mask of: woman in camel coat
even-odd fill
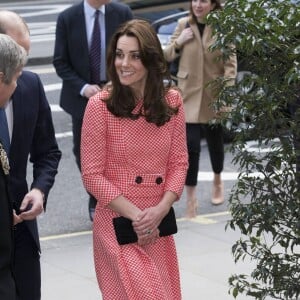
[[[196,192],[197,178],[200,155],[200,148],[201,132],[204,132],[207,140],[210,157],[214,175],[212,197],[212,203],[216,205],[223,203],[224,199],[223,190],[223,184],[221,180],[221,173],[223,169],[224,159],[224,152],[223,133],[221,125],[213,126],[208,123],[215,118],[217,114],[212,105],[216,98],[218,90],[212,87],[209,83],[219,77],[223,77],[234,80],[236,76],[237,66],[236,56],[232,56],[226,62],[218,58],[223,54],[219,51],[210,51],[209,48],[213,43],[214,39],[211,26],[205,25],[205,18],[210,11],[217,9],[221,9],[220,1],[216,0],[194,0],[190,2],[190,12],[189,16],[180,19],[167,47],[164,50],[165,57],[169,62],[173,61],[176,57],[180,56],[179,66],[177,75],[178,85],[182,92],[183,96],[187,133],[187,137],[189,156],[189,167],[186,181],[187,203],[187,217],[195,217],[197,206]]]

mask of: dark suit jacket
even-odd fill
[[[0,163],[0,300],[12,300],[16,299],[16,289],[12,273],[13,234],[12,208],[11,203],[9,199],[7,185],[7,176],[5,176]]]
[[[28,191],[27,179],[26,181],[28,157],[33,165],[33,181],[30,188],[39,188],[45,195],[45,202],[44,207],[46,207],[47,197],[50,189],[53,185],[59,162],[61,157],[61,153],[56,142],[50,107],[46,98],[43,86],[38,76],[34,73],[27,71],[23,71],[17,82],[17,87],[12,97],[13,105],[13,132],[9,156],[10,164],[10,174],[9,185],[10,193],[17,213],[21,203],[25,195]],[[39,247],[39,239],[36,220],[31,221],[25,221],[38,247]]]
[[[90,83],[90,70],[88,53],[89,53],[85,21],[83,2],[67,9],[60,14],[57,19],[56,38],[53,63],[57,73],[63,79],[63,85],[61,93],[60,104],[63,109],[74,117],[81,119],[83,118],[85,108],[88,100],[80,95],[80,91],[85,84]],[[110,39],[120,24],[133,18],[130,8],[124,4],[112,2],[106,5],[105,19],[106,35],[106,47]]]

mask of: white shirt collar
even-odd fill
[[[93,18],[95,13],[95,11],[96,9],[88,4],[89,3],[85,0],[84,3],[84,9],[85,15],[90,16],[88,17]],[[105,15],[105,5],[101,5],[98,10],[104,15]]]
[[[13,129],[13,103],[12,99],[10,99],[5,108],[6,115],[7,119],[8,126],[10,139],[11,141]]]

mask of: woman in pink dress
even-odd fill
[[[180,279],[176,249],[172,235],[160,237],[158,227],[163,219],[168,213],[174,202],[180,198],[184,185],[188,165],[183,105],[180,93],[164,82],[165,77],[169,79],[167,68],[160,44],[155,32],[147,22],[140,20],[132,20],[122,25],[112,38],[108,55],[107,66],[112,85],[89,100],[84,118],[82,134],[82,175],[84,184],[88,191],[96,197],[97,203],[93,226],[94,261],[99,286],[104,300],[174,300],[181,299]],[[118,244],[112,218],[123,216],[130,220],[137,238],[136,242],[123,245]]]

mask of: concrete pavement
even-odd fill
[[[248,274],[251,269],[250,263],[243,263],[235,264],[231,253],[231,248],[234,242],[239,239],[239,233],[225,228],[227,222],[230,217],[228,212],[205,215],[200,215],[193,220],[178,219],[178,232],[175,236],[179,260],[183,300],[224,300],[235,299],[227,293],[229,289],[228,280],[231,274],[244,273]],[[63,300],[67,299],[78,300],[98,300],[102,299],[97,283],[93,264],[92,241],[91,231],[41,238],[42,252],[41,260],[42,272],[42,300]],[[237,300],[246,300],[246,296],[239,296]]]

